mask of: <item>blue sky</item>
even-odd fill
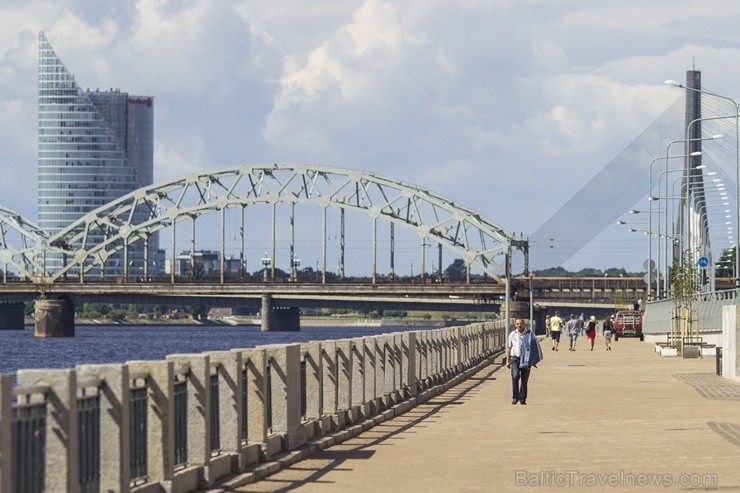
[[[422,0],[387,2],[377,0],[255,1],[221,0],[4,0],[0,5],[0,171],[4,184],[0,203],[36,220],[37,33],[42,30],[82,88],[117,88],[135,94],[155,96],[155,182],[162,182],[186,173],[245,163],[314,163],[367,170],[428,188],[477,210],[510,231],[532,233],[678,97],[678,90],[662,83],[667,79],[683,80],[692,64],[702,71],[704,87],[731,97],[740,98],[740,3],[729,1],[643,1],[595,2],[587,0],[468,0],[461,2]],[[600,240],[567,266],[614,264],[638,271],[644,259],[644,237],[619,243]]]

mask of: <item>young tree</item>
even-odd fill
[[[463,259],[457,258],[444,270],[444,277],[453,280],[461,280],[466,278],[466,274],[467,270]]]

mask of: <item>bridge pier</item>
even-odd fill
[[[0,330],[24,330],[24,322],[25,312],[23,303],[18,302],[16,303],[0,303]]]
[[[511,301],[509,306],[510,308],[510,316],[513,322],[517,318],[524,318],[525,320],[529,319],[530,314],[528,301]]]
[[[268,294],[263,294],[261,306],[261,331],[265,332],[272,331],[300,331],[300,312],[298,307],[274,307],[272,301],[272,296]]]
[[[74,308],[74,301],[70,299],[54,299],[40,298],[35,301],[35,326],[34,337],[74,337],[75,333]]]

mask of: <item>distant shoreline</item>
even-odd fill
[[[260,318],[246,317],[228,317],[220,319],[197,320],[188,318],[176,319],[127,319],[117,322],[107,319],[75,319],[75,326],[117,325],[175,326],[180,325],[223,326],[261,326]],[[330,327],[349,326],[380,327],[445,327],[445,320],[421,320],[349,318],[340,318],[334,317],[330,318],[302,317],[300,322],[301,326],[310,327],[332,326]],[[26,318],[25,326],[34,326],[34,320]],[[474,321],[460,320],[459,324],[468,324]]]

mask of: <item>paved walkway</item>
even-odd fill
[[[654,352],[653,345],[626,338],[613,344],[613,351],[605,351],[599,336],[594,352],[585,350],[585,338],[576,352],[569,352],[566,347],[555,353],[545,341],[545,359],[532,373],[528,406],[512,405],[509,371],[497,361],[469,380],[397,418],[384,423],[259,482],[229,490],[243,492],[285,491],[328,492],[365,492],[618,491],[692,490],[697,491],[740,491],[740,384],[715,376],[715,358],[689,359],[663,358]]]

